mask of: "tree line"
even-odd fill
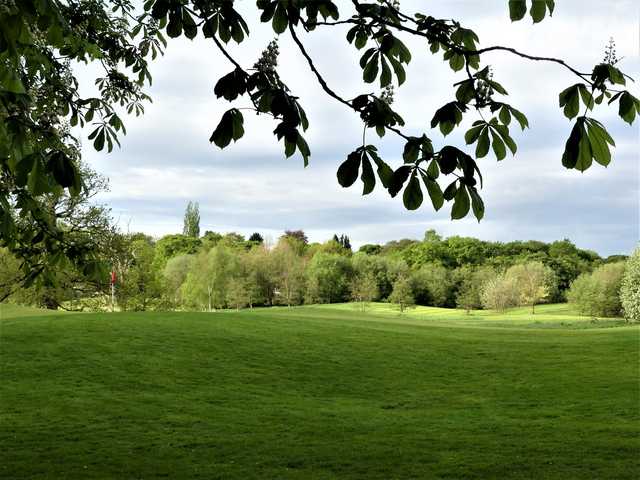
[[[248,308],[259,306],[315,304],[355,301],[365,310],[369,302],[378,301],[396,303],[401,311],[414,304],[470,310],[483,308],[502,311],[515,306],[529,306],[534,314],[536,305],[541,303],[571,301],[586,316],[618,316],[623,310],[621,291],[625,272],[631,272],[633,262],[638,263],[637,254],[629,261],[621,255],[602,258],[595,252],[578,248],[568,239],[547,243],[535,241],[493,242],[458,236],[443,238],[433,230],[426,231],[423,240],[403,239],[382,244],[365,244],[354,253],[348,235],[341,233],[323,243],[310,243],[303,230],[288,230],[272,245],[256,232],[247,238],[237,233],[200,232],[198,203],[190,203],[185,214],[183,234],[169,234],[156,240],[142,233],[128,234],[110,231],[102,252],[105,282],[92,283],[72,266],[56,271],[54,283],[37,282],[29,288],[16,290],[9,297],[11,301],[53,308],[77,309],[162,310],[169,309],[207,311]],[[0,276],[5,284],[20,271],[18,259],[6,250],[0,250]],[[110,304],[108,270],[116,273],[115,305]],[[637,293],[624,308],[631,312]],[[630,281],[628,291],[638,283]]]

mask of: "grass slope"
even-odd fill
[[[533,318],[517,310],[510,315],[473,314],[419,308],[402,317],[380,305],[363,315],[351,305],[213,313],[142,313],[24,316],[4,314],[0,325],[0,478],[150,479],[155,478],[321,479],[340,478],[385,479],[394,478],[635,479],[640,465],[637,327],[572,328],[580,319],[567,320],[564,328],[545,328],[545,324],[560,325],[572,312],[541,312]]]

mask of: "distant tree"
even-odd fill
[[[350,256],[352,252],[344,247],[341,239],[336,240],[333,237],[332,239],[322,244],[318,247],[316,252],[321,252],[329,254],[336,254],[346,256]]]
[[[627,262],[621,288],[621,300],[625,318],[629,322],[640,322],[640,247],[636,249]]]
[[[283,236],[283,237],[287,238],[291,238],[299,240],[302,244],[307,245],[308,243],[308,239],[306,235],[303,230],[286,230]]]
[[[540,262],[528,262],[523,264],[518,264],[513,266],[507,270],[506,276],[514,281],[519,297],[519,304],[531,306],[531,313],[535,314],[535,305],[549,298],[556,285],[556,280],[553,270]]]
[[[477,309],[482,308],[482,292],[486,284],[491,280],[495,278],[497,274],[493,268],[489,266],[485,266],[475,267],[466,265],[456,270],[455,275],[459,284],[456,296],[456,303],[457,307],[466,310],[468,315],[472,309]]]
[[[228,283],[233,276],[237,267],[236,259],[230,250],[223,246],[216,246],[208,252],[201,252],[194,260],[186,279],[181,288],[181,295],[189,305],[210,311],[219,308],[223,308],[226,304]]]
[[[365,244],[360,247],[358,251],[364,253],[368,255],[379,255],[381,252],[382,248],[380,245],[374,244]]]
[[[220,233],[211,231],[206,231],[201,239],[202,247],[201,247],[203,251],[207,252],[217,245],[221,241],[223,237]]]
[[[308,240],[306,236],[302,230],[291,231],[287,230],[278,240],[276,246],[280,244],[285,244],[285,243],[291,247],[297,255],[302,256],[308,251],[309,247]]]
[[[129,244],[131,255],[131,261],[126,270],[120,272],[119,279],[116,285],[117,304],[124,310],[130,310],[145,311],[154,305],[161,296],[162,292],[161,275],[154,265],[155,252],[153,243],[143,237],[138,237]]]
[[[195,259],[195,255],[180,254],[171,258],[167,261],[163,271],[164,287],[170,303],[175,307],[182,304],[181,289],[182,284],[184,283]]]
[[[504,311],[509,308],[517,306],[519,302],[519,292],[514,278],[506,276],[504,273],[498,275],[486,282],[482,291],[481,296],[482,304],[485,308],[500,311]]]
[[[350,286],[351,298],[355,301],[359,303],[362,311],[364,311],[369,302],[376,300],[379,294],[377,282],[376,278],[372,271],[365,274],[355,276],[352,281]]]
[[[183,227],[183,235],[188,236],[194,238],[199,238],[200,234],[200,221],[199,204],[196,202],[189,202],[186,208],[184,216]]]
[[[247,249],[247,244],[243,235],[235,232],[230,232],[223,235],[218,244],[220,246],[234,250],[243,250]]]
[[[155,253],[154,264],[158,270],[163,270],[168,260],[178,255],[193,254],[197,253],[202,245],[201,239],[190,236],[179,234],[171,234],[163,237],[158,240],[155,245]]]
[[[310,261],[306,271],[307,281],[307,288],[305,298],[306,303],[330,303],[343,302],[348,299],[349,291],[349,284],[352,277],[353,269],[349,258],[342,255],[319,252]]]
[[[418,304],[442,307],[447,306],[451,297],[453,288],[453,284],[450,273],[444,266],[436,263],[422,265],[418,270],[412,272],[410,278],[415,300]]]
[[[279,243],[272,253],[274,269],[273,270],[275,283],[279,293],[279,302],[290,307],[290,306],[300,304],[303,298],[305,285],[304,259],[298,255],[288,241]]]
[[[414,304],[415,302],[411,285],[409,279],[405,277],[399,277],[393,285],[393,290],[389,298],[389,302],[393,303],[398,305],[402,314],[406,308]]]
[[[251,242],[258,244],[262,244],[264,242],[264,238],[263,237],[260,233],[256,232],[255,232],[249,237],[248,241]]]
[[[622,282],[625,271],[625,266],[624,262],[615,263],[602,265],[589,274],[582,274],[573,282],[567,295],[569,302],[575,305],[582,314],[594,317],[614,317],[621,314],[622,304],[620,299]]]
[[[352,251],[351,250],[351,245],[349,237],[347,235],[343,234],[339,236],[335,233],[332,240],[346,250]]]

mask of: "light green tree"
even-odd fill
[[[393,283],[393,290],[389,298],[389,302],[397,304],[402,314],[407,307],[415,304],[415,302],[410,280],[405,277],[400,277]]]
[[[625,318],[629,322],[640,322],[640,248],[637,248],[627,262],[621,288],[621,300]]]
[[[556,281],[553,270],[542,263],[538,261],[534,261],[515,265],[509,268],[506,273],[506,277],[513,280],[516,287],[519,299],[519,305],[524,305],[531,306],[531,313],[535,315],[535,305],[544,301],[549,298],[551,292],[555,289]]]
[[[358,302],[362,311],[364,312],[368,304],[378,298],[379,292],[376,278],[372,271],[364,274],[356,275],[353,279],[350,287],[351,297],[354,301]]]
[[[181,288],[181,295],[189,305],[210,311],[226,306],[228,283],[232,277],[237,264],[235,258],[228,249],[222,246],[213,247],[209,252],[202,252],[195,259],[184,283]]]
[[[482,304],[485,308],[500,311],[517,306],[519,303],[519,294],[514,277],[509,277],[503,273],[486,282],[482,291],[481,296]]]
[[[169,259],[166,264],[163,270],[164,287],[170,303],[175,307],[182,305],[181,286],[185,281],[195,259],[195,255],[181,254]]]
[[[273,272],[275,284],[278,294],[278,302],[288,306],[300,304],[303,298],[305,286],[305,261],[297,252],[294,246],[288,241],[280,241],[271,254],[272,258]]]

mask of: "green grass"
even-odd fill
[[[435,478],[458,479],[636,479],[640,466],[638,327],[603,328],[558,306],[543,307],[533,318],[521,309],[503,315],[420,308],[402,316],[385,305],[376,305],[363,314],[351,305],[213,313],[135,313],[22,316],[3,312],[0,328],[0,478],[136,479],[179,478],[226,479]]]

